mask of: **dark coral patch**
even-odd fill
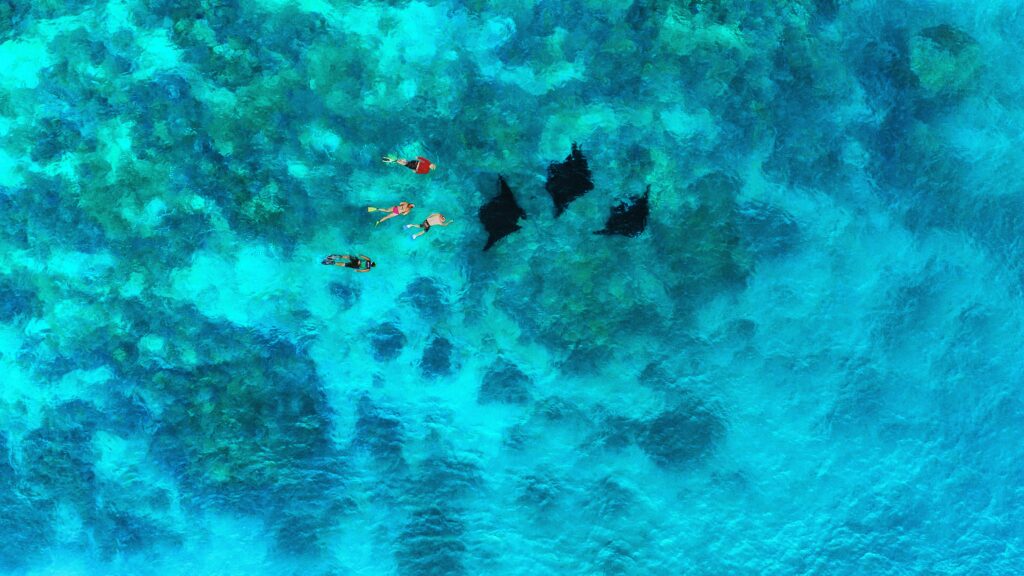
[[[431,318],[438,318],[444,314],[448,303],[446,294],[433,278],[422,276],[413,280],[401,297],[403,302],[410,304],[422,315]]]
[[[421,576],[456,576],[466,573],[462,558],[466,551],[466,545],[461,541],[466,529],[464,523],[450,512],[435,506],[415,511],[401,534],[396,558],[402,574]]]
[[[341,282],[333,282],[328,285],[329,291],[333,297],[337,299],[343,308],[351,308],[359,296],[360,291],[358,286]]]
[[[483,483],[483,477],[478,466],[470,461],[449,457],[430,457],[422,465],[422,473],[415,481],[413,491],[434,500],[449,502],[464,496],[472,496]]]
[[[920,35],[932,41],[939,47],[955,55],[961,54],[964,50],[977,45],[977,41],[964,32],[948,24],[942,24],[937,26],[928,28],[921,31]]]
[[[485,375],[478,393],[478,402],[483,403],[497,403],[524,404],[530,401],[530,379],[516,365],[504,360],[496,361]]]
[[[451,357],[453,350],[451,343],[442,336],[437,336],[432,339],[430,343],[424,351],[420,364],[424,375],[428,377],[438,377],[445,376],[451,373],[452,367],[452,361]]]
[[[352,443],[353,447],[367,449],[379,461],[389,464],[396,464],[403,461],[402,448],[404,435],[402,423],[398,415],[373,403],[369,398],[365,396],[359,400],[357,411],[358,417],[355,428],[355,437]]]
[[[371,344],[375,359],[382,361],[393,360],[399,356],[407,341],[406,336],[393,324],[387,323],[378,327],[373,333],[371,337]]]
[[[35,293],[31,291],[21,288],[8,281],[0,279],[0,321],[5,322],[9,321],[14,318],[30,312],[35,305],[36,301]]]
[[[749,250],[759,256],[776,256],[784,253],[791,249],[797,244],[799,237],[799,228],[794,218],[788,213],[781,209],[761,201],[753,201],[740,206],[738,210],[738,230]]]
[[[564,487],[554,478],[543,475],[529,475],[521,480],[521,488],[516,502],[537,510],[543,510],[552,507],[558,500],[564,491]]]
[[[719,416],[713,412],[701,401],[688,397],[645,424],[643,432],[639,435],[638,444],[659,466],[670,467],[688,464],[699,461],[711,451],[718,440],[724,435],[725,427]]]

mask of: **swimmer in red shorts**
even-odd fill
[[[436,168],[436,165],[427,159],[419,155],[416,160],[407,160],[403,158],[397,158],[389,155],[382,157],[382,161],[386,163],[395,163],[411,169],[417,174],[427,174]]]

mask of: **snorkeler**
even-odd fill
[[[347,255],[328,255],[322,262],[323,265],[329,265],[340,266],[354,269],[358,272],[368,272],[377,265],[368,257],[364,255],[355,256]],[[343,263],[342,260],[349,260]]]
[[[389,213],[388,215],[376,221],[375,225],[379,225],[382,222],[399,215],[407,215],[416,205],[403,201],[398,204],[399,205],[384,209],[380,208],[370,207],[367,208],[368,212],[380,211]]]
[[[452,221],[447,219],[439,213],[433,213],[422,224],[408,224],[404,226],[405,230],[414,227],[423,229],[421,231],[412,235],[411,238],[415,239],[424,234],[433,226],[448,226]]]
[[[411,169],[417,174],[427,174],[436,168],[436,165],[427,159],[419,155],[416,160],[409,161],[403,158],[398,158],[390,155],[382,156],[382,161],[385,163],[396,163]]]

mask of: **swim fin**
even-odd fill
[[[369,212],[373,212],[378,210],[377,208],[373,207],[368,207],[367,210]]]

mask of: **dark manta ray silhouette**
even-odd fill
[[[561,163],[553,163],[549,165],[547,180],[545,187],[555,203],[555,218],[559,217],[571,202],[580,197],[594,188],[588,164],[578,145],[574,142],[569,156]]]
[[[498,182],[499,193],[479,209],[479,219],[488,233],[488,240],[483,250],[486,251],[501,239],[520,229],[518,222],[520,218],[526,219],[526,213],[519,205],[503,177],[499,175]]]
[[[623,202],[613,208],[603,230],[593,232],[606,235],[616,234],[631,237],[638,236],[646,229],[649,213],[649,198],[650,186],[648,185],[642,196],[632,198],[629,202]]]

